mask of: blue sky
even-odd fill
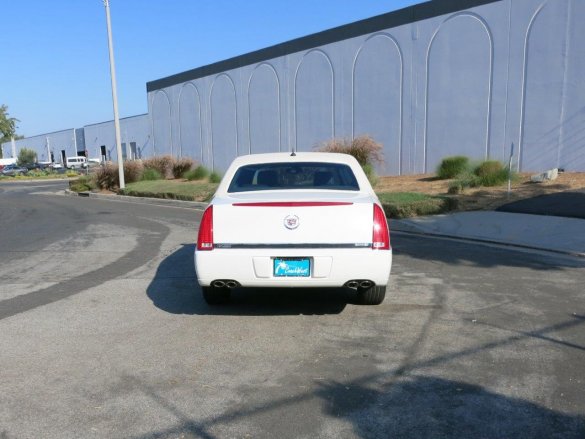
[[[420,2],[412,0],[285,0],[254,0],[245,2],[232,0],[110,0],[117,75],[120,116],[125,117],[147,112],[146,82],[229,58],[323,30],[405,7]],[[18,133],[29,136],[113,119],[105,14],[102,0],[3,0],[0,39],[4,60],[0,75],[0,104],[8,105],[10,116],[20,119]]]

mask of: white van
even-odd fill
[[[85,168],[86,166],[87,161],[86,157],[82,156],[76,156],[74,157],[67,157],[66,160],[66,167],[69,169],[78,169]]]

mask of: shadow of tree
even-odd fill
[[[144,394],[171,413],[179,422],[173,426],[136,437],[142,439],[168,438],[186,434],[192,437],[212,439],[222,436],[215,433],[241,422],[248,426],[253,425],[259,428],[267,415],[278,418],[286,417],[288,425],[308,422],[310,417],[318,417],[320,422],[314,427],[319,428],[330,419],[343,419],[351,423],[353,430],[351,437],[370,438],[446,438],[459,439],[478,438],[553,439],[580,439],[585,437],[585,417],[569,415],[547,408],[535,403],[494,393],[480,386],[457,381],[422,375],[400,377],[378,374],[344,382],[328,381],[316,383],[313,390],[281,398],[258,401],[251,400],[217,415],[197,420],[160,395],[148,385],[133,377],[123,378],[133,383],[134,389]],[[296,437],[297,432],[281,429],[278,423],[272,423],[271,437]],[[316,399],[321,407],[320,413],[307,413],[300,407]],[[379,382],[390,379],[385,385]]]
[[[209,306],[203,300],[201,290],[198,284],[194,266],[194,244],[185,244],[162,261],[158,268],[155,276],[147,289],[147,294],[155,306],[167,312],[175,314],[224,315],[303,315],[337,314],[342,312],[348,303],[354,303],[355,299],[353,291],[345,288],[327,289],[309,288],[289,288],[285,289],[267,288],[240,288],[232,290],[232,297],[230,303],[220,306]]]
[[[350,420],[357,435],[363,438],[461,438],[581,438],[585,436],[585,418],[581,416],[569,416],[530,402],[493,393],[479,386],[427,376],[415,376],[380,388],[371,386],[371,379],[349,383],[328,382],[321,385],[316,395],[327,401],[326,412],[332,416],[340,416]]]

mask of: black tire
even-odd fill
[[[379,305],[384,301],[386,289],[385,285],[381,286],[374,286],[366,289],[358,288],[358,295],[359,303],[365,305]]]
[[[210,286],[208,287],[201,287],[204,299],[207,304],[212,305],[219,305],[224,304],[228,302],[230,297],[230,288],[219,288]]]

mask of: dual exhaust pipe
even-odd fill
[[[369,288],[373,286],[374,286],[374,282],[373,282],[369,280],[351,280],[347,282],[346,282],[345,286],[349,288],[356,289],[359,287],[365,289]]]
[[[239,287],[239,283],[234,280],[214,280],[211,284],[213,287],[218,288],[227,288],[231,289]]]

